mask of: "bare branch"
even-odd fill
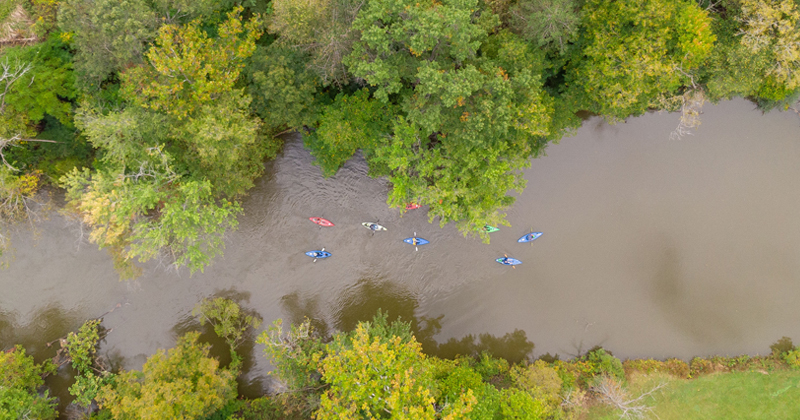
[[[652,408],[644,403],[644,399],[653,395],[653,394],[666,386],[667,382],[662,382],[635,398],[631,398],[629,392],[623,388],[619,381],[613,378],[604,375],[598,378],[594,386],[590,387],[590,390],[599,396],[600,401],[611,406],[621,410],[620,419],[644,419],[648,413],[652,412]]]
[[[2,88],[2,93],[0,93],[0,113],[3,113],[5,108],[5,98],[13,83],[21,78],[33,69],[33,65],[30,63],[21,63],[18,59],[12,64],[6,56],[4,61],[0,62],[0,70],[2,70],[2,74],[0,74],[0,85]]]

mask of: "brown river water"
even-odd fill
[[[674,114],[651,114],[611,126],[594,117],[575,134],[554,145],[524,173],[529,185],[507,214],[512,227],[501,226],[488,245],[458,233],[455,227],[428,223],[426,207],[403,214],[386,206],[387,181],[369,178],[364,160],[354,157],[335,177],[324,179],[297,137],[288,138],[283,154],[266,166],[266,173],[245,201],[239,230],[227,235],[225,254],[203,273],[174,272],[157,263],[145,264],[142,278],[120,282],[106,253],[80,239],[78,229],[56,213],[41,225],[36,237],[25,231],[14,238],[15,254],[0,275],[0,350],[20,342],[40,360],[56,352],[44,344],[78,328],[83,321],[107,313],[102,324],[111,330],[99,350],[118,366],[137,370],[155,350],[173,346],[179,334],[196,327],[190,310],[203,297],[230,296],[261,315],[267,325],[277,318],[298,321],[307,315],[325,332],[351,328],[358,320],[370,318],[379,307],[414,323],[427,349],[444,356],[482,345],[513,359],[523,357],[533,342],[532,358],[547,353],[570,357],[599,344],[621,357],[680,357],[769,353],[769,345],[785,335],[800,342],[800,116],[790,112],[762,114],[749,102],[738,100],[706,106],[702,124],[691,137],[668,139],[679,118]],[[255,395],[267,387],[266,374],[271,368],[258,344],[248,343],[244,348],[248,361],[242,383],[244,394]],[[324,247],[334,255],[314,263],[302,253]],[[415,233],[432,242],[416,250],[401,240]],[[494,262],[505,253],[524,262],[514,270]],[[307,220],[311,215],[331,219],[337,227],[323,229]],[[69,379],[64,372],[49,382],[61,396]],[[532,229],[545,234],[530,245],[515,240]],[[365,221],[378,221],[389,230],[373,234],[359,224]]]

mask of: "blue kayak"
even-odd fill
[[[309,251],[304,254],[310,257],[320,259],[330,257],[332,254],[330,252],[318,250],[313,250],[315,251]]]
[[[523,263],[519,260],[513,258],[507,257],[502,257],[497,259],[496,258],[496,262],[500,263],[500,264],[512,266],[521,264]]]
[[[518,239],[518,243],[523,243],[530,242],[536,239],[542,235],[542,232],[532,232],[530,233],[525,235]]]
[[[416,237],[411,237],[403,240],[406,243],[417,246],[422,245],[428,244],[430,242],[429,241],[422,238]]]

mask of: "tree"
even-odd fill
[[[769,59],[769,65],[766,70],[765,86],[759,92],[760,96],[773,100],[781,99],[800,87],[800,11],[796,2],[792,1],[766,0],[742,0],[741,5],[741,15],[737,18],[742,24],[740,31],[742,44],[754,55],[764,51]]]
[[[242,207],[229,199],[243,195],[263,169],[263,158],[276,150],[276,142],[259,138],[259,121],[248,114],[250,98],[234,87],[247,57],[255,50],[257,19],[243,24],[237,7],[218,28],[219,38],[209,38],[196,21],[184,26],[166,25],[160,30],[156,45],[147,53],[153,67],[134,67],[123,75],[122,98],[132,104],[125,109],[99,111],[90,105],[84,105],[76,117],[76,123],[92,144],[100,150],[102,164],[96,171],[76,170],[62,178],[71,208],[80,214],[83,221],[93,229],[89,239],[103,247],[108,247],[123,278],[139,275],[132,261],[166,257],[177,267],[188,266],[192,272],[203,269],[224,247],[223,234],[237,226],[236,218]]]
[[[275,0],[271,2],[272,10],[268,23],[270,32],[280,35],[277,44],[303,51],[308,54],[307,67],[317,74],[323,85],[334,84],[340,86],[347,84],[350,77],[342,60],[349,54],[352,44],[358,37],[358,31],[351,25],[365,2],[364,0]]]
[[[287,47],[281,47],[279,43],[274,43],[267,47],[258,46],[251,59],[251,63],[247,69],[247,75],[249,83],[248,92],[252,97],[251,109],[261,118],[267,131],[271,133],[311,126],[316,122],[317,105],[315,97],[319,83],[318,77],[306,67],[306,54]]]
[[[132,68],[123,74],[123,87],[127,96],[137,105],[183,119],[196,112],[206,103],[218,100],[231,93],[244,65],[244,60],[255,52],[255,41],[262,35],[258,28],[261,22],[256,18],[244,23],[240,16],[243,8],[237,7],[227,15],[228,19],[217,28],[218,38],[210,38],[200,27],[201,21],[195,20],[186,25],[164,25],[159,29],[155,47],[149,50],[146,55],[151,65]]]
[[[456,401],[441,412],[437,413],[433,393],[435,383],[431,364],[421,352],[421,346],[410,334],[410,324],[399,322],[388,324],[385,315],[380,314],[370,323],[360,323],[352,333],[337,335],[331,343],[327,345],[328,356],[321,361],[320,370],[323,380],[331,386],[321,397],[320,408],[315,414],[315,419],[377,419],[381,418],[404,419],[464,418],[476,401],[475,397],[470,393]]]
[[[691,72],[702,64],[711,51],[715,38],[711,30],[711,22],[705,10],[699,8],[694,1],[651,0],[641,1],[625,0],[612,2],[588,0],[582,9],[582,50],[574,56],[567,75],[567,82],[571,88],[579,90],[583,96],[586,109],[600,114],[613,121],[640,114],[650,107],[655,107],[660,96],[673,96],[680,87],[692,83]]]
[[[567,44],[576,38],[580,20],[579,8],[576,0],[521,0],[511,7],[510,12],[512,29],[524,39],[540,47],[545,47],[553,49],[563,54],[566,50]]]
[[[315,159],[315,164],[319,165],[325,177],[334,175],[345,162],[352,157],[356,150],[362,149],[369,158],[382,137],[387,137],[394,113],[394,107],[371,98],[367,89],[363,89],[351,95],[338,94],[332,104],[324,108],[319,118],[319,124],[316,130],[304,137],[305,144],[310,150]]]
[[[141,63],[143,54],[149,43],[155,36],[155,32],[159,24],[158,18],[145,0],[64,0],[59,8],[58,19],[59,27],[73,43],[76,49],[75,72],[83,90],[95,90],[100,88],[102,83],[112,74],[129,67]]]
[[[48,360],[39,365],[35,364],[33,358],[27,355],[23,347],[17,346],[8,351],[0,352],[0,419],[21,419],[32,418],[44,420],[55,419],[58,414],[56,410],[56,399],[49,396],[49,390],[40,395],[37,390],[44,384],[43,376],[56,372],[56,366]]]
[[[24,83],[30,75],[34,68],[30,62],[22,61],[19,56],[15,56],[13,62],[6,56],[0,59],[0,249],[0,256],[9,246],[9,235],[6,230],[12,225],[20,221],[26,221],[32,226],[35,221],[39,219],[39,210],[42,204],[36,197],[41,185],[41,171],[32,168],[22,173],[22,165],[7,157],[11,148],[22,147],[23,142],[30,141],[34,133],[25,110],[19,111],[14,110],[20,103],[14,95],[20,82]]]
[[[4,51],[2,62],[3,71],[7,73],[12,62],[20,66],[25,63],[24,67],[20,67],[21,79],[16,83],[5,83],[5,93],[0,101],[0,114],[6,107],[17,115],[24,115],[29,124],[37,124],[48,114],[57,119],[63,124],[71,126],[72,112],[72,101],[76,96],[74,81],[72,56],[68,50],[68,45],[57,36],[51,36],[45,42],[30,46],[10,48]]]
[[[95,398],[100,388],[104,385],[113,381],[113,375],[100,365],[96,357],[97,346],[100,339],[99,332],[100,320],[91,320],[84,323],[77,333],[71,331],[66,338],[66,352],[71,361],[73,367],[78,373],[75,378],[75,383],[69,387],[70,394],[76,397],[74,402],[85,407],[89,407]]]
[[[232,372],[219,368],[219,362],[209,356],[209,346],[197,342],[200,333],[189,333],[180,338],[176,346],[167,352],[160,350],[146,361],[141,371],[126,371],[119,374],[114,383],[103,386],[100,390],[97,398],[99,405],[115,419],[144,418],[175,419],[195,419],[211,414],[236,397],[236,387],[235,376]]]
[[[220,297],[213,300],[204,299],[192,309],[192,314],[199,318],[201,326],[207,322],[213,325],[214,330],[217,335],[225,340],[229,347],[233,361],[229,369],[237,372],[242,362],[241,356],[236,352],[236,348],[242,343],[245,338],[245,334],[249,328],[257,328],[260,324],[261,320],[253,315],[248,315],[244,314],[239,305],[235,302],[229,299]]]
[[[500,22],[488,9],[476,12],[480,7],[477,1],[415,2],[396,0],[371,1],[359,13],[352,26],[362,33],[345,62],[354,76],[364,79],[373,89],[373,96],[382,102],[397,104],[402,117],[395,119],[388,135],[380,138],[374,151],[366,151],[373,174],[388,176],[393,186],[388,202],[391,206],[404,207],[409,201],[430,205],[429,218],[439,217],[442,225],[455,220],[463,233],[477,232],[486,224],[504,223],[502,209],[514,202],[507,194],[510,189],[521,189],[524,185],[520,170],[528,164],[527,157],[539,155],[546,142],[542,140],[549,132],[552,109],[549,96],[543,92],[540,74],[544,67],[544,56],[510,33],[504,31],[488,35]]]

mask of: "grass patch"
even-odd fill
[[[800,371],[774,371],[768,374],[757,372],[736,372],[712,375],[689,381],[677,382],[655,400],[654,411],[662,420],[673,419],[764,419],[768,418],[779,419],[796,418],[800,404]]]
[[[754,372],[735,372],[714,374],[690,380],[681,379],[657,373],[645,375],[636,375],[630,378],[628,388],[634,397],[661,382],[669,383],[665,388],[646,401],[652,409],[649,418],[657,418],[661,420],[683,419],[788,419],[797,418],[800,405],[800,370],[778,370],[770,373]],[[607,406],[594,406],[588,412],[587,419],[619,419],[619,413]]]

